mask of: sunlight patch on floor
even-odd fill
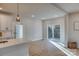
[[[66,55],[71,56],[77,56],[75,55],[67,49],[53,41],[49,40],[49,42],[56,46],[56,47],[66,54]]]

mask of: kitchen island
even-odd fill
[[[2,41],[6,41],[5,40],[9,42],[1,43],[0,44],[0,56],[28,56],[29,55],[28,50],[27,42],[25,40],[21,39],[14,39],[6,40],[6,39]]]

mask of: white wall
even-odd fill
[[[42,39],[42,22],[39,20],[34,20],[26,19],[27,18],[23,19],[23,25],[24,33],[23,31],[24,34],[23,35],[25,40],[29,41],[33,41]]]
[[[52,25],[56,24],[60,24],[62,29],[61,32],[61,42],[63,42],[65,43],[66,48],[67,47],[68,41],[73,42],[75,41],[75,43],[76,41],[79,49],[79,31],[75,31],[74,28],[74,22],[79,22],[79,13],[71,13],[73,14],[68,14],[64,17],[62,17],[54,19],[49,19],[45,21],[43,21],[43,38],[46,39],[47,39],[47,24],[54,24]],[[65,41],[66,42],[64,42],[64,41]]]
[[[21,18],[23,26],[23,36],[26,41],[31,41],[38,40],[42,39],[42,22],[39,20],[35,20],[31,19],[33,20],[28,19],[25,17],[22,18],[21,16]],[[15,29],[16,21],[15,23],[16,17],[15,15],[1,14],[0,15],[0,30],[5,31],[6,31],[6,27],[8,27],[9,31],[12,31],[14,33],[12,35],[14,36]]]
[[[43,23],[43,38],[46,39],[47,39],[47,25],[49,24],[54,25],[59,24],[61,29],[60,30],[60,41],[65,44],[65,22],[64,24],[65,20],[65,17],[59,17],[61,18],[50,19],[43,21],[44,25]]]
[[[0,14],[0,31],[6,32],[3,34],[3,38],[12,38],[13,36],[12,30],[13,31],[12,29],[13,25],[12,27],[13,20],[13,16],[9,14],[1,13]],[[6,35],[6,33],[9,33],[9,35]],[[6,29],[7,27],[8,29],[9,30]]]
[[[69,41],[70,41],[74,42],[73,41],[77,42],[78,46],[79,49],[79,31],[75,31],[74,28],[74,24],[75,20],[77,22],[79,22],[79,13],[72,13],[74,14],[70,14],[69,19]]]
[[[12,20],[13,20],[11,15],[5,14],[0,14],[0,30],[6,30],[6,27],[8,27],[8,30],[11,30],[12,24]]]

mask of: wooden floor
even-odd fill
[[[65,54],[53,45],[47,40],[40,40],[38,41],[37,41],[29,43],[29,55],[32,56],[67,56]]]

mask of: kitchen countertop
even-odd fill
[[[5,43],[0,43],[0,48],[3,48],[12,46],[24,43],[26,43],[26,41],[22,39],[8,39],[10,40],[3,39],[3,41],[9,41]]]

